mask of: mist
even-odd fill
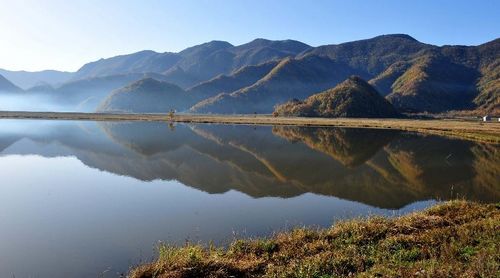
[[[40,95],[14,95],[11,94],[7,95],[0,95],[0,111],[41,111],[45,112],[49,111],[54,112],[85,112],[71,104],[61,104],[56,102],[48,96]]]

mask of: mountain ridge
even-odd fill
[[[22,89],[18,87],[9,80],[3,76],[1,74],[0,77],[0,92],[12,92],[12,93],[24,91]]]
[[[302,99],[337,85],[351,75],[357,75],[371,84],[401,112],[420,112],[440,113],[459,110],[479,114],[500,114],[500,38],[475,46],[448,45],[438,46],[424,43],[406,34],[389,34],[356,41],[313,47],[295,40],[280,40],[276,41],[259,38],[237,46],[224,41],[212,41],[190,47],[176,53],[168,52],[160,53],[149,50],[102,59],[85,64],[75,73],[71,73],[71,80],[59,85],[48,82],[38,82],[26,92],[32,93],[43,90],[47,93],[61,92],[72,84],[93,84],[102,87],[98,92],[78,90],[64,91],[63,98],[74,99],[76,95],[84,95],[88,98],[102,99],[109,95],[111,91],[147,77],[176,84],[196,101],[189,111],[200,113],[271,113],[275,105],[281,104],[295,98]],[[120,82],[111,81],[119,76],[123,76]]]
[[[97,107],[97,112],[125,112],[144,113],[142,112],[166,113],[172,110],[187,108],[192,102],[184,90],[178,86],[174,84],[150,78],[145,78],[132,83],[123,88],[114,91]]]

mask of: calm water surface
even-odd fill
[[[424,208],[439,201],[457,197],[485,202],[500,202],[500,146],[388,130],[220,125],[169,125],[165,123],[121,123],[61,121],[0,120],[0,277],[116,277],[133,265],[152,258],[158,240],[182,245],[185,241],[215,242],[225,244],[235,237],[266,236],[276,230],[282,230],[299,225],[327,227],[337,220],[375,214],[393,216]]]

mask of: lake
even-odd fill
[[[0,277],[117,277],[131,266],[153,259],[158,241],[179,244],[194,242],[227,244],[235,238],[263,236],[298,226],[327,227],[339,220],[374,215],[394,216],[425,208],[437,202],[456,198],[486,202],[500,202],[500,146],[401,131],[368,129],[216,125],[202,124],[193,125],[152,122],[116,122],[0,120]]]

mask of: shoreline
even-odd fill
[[[79,120],[102,121],[148,121],[194,123],[236,124],[255,125],[289,125],[323,127],[371,128],[376,129],[392,129],[440,135],[491,143],[500,143],[500,122],[484,122],[460,119],[401,119],[353,118],[317,118],[295,117],[275,117],[268,115],[212,115],[190,114],[177,114],[171,117],[167,114],[145,114],[133,113],[135,114],[99,113],[59,112],[38,112],[16,111],[0,111],[0,119],[29,119],[52,120]]]
[[[498,247],[500,216],[500,208],[498,204],[482,204],[464,201],[451,201],[423,210],[395,218],[379,217],[371,217],[337,222],[332,227],[323,229],[305,228],[297,228],[290,231],[277,233],[268,237],[236,240],[227,248],[199,243],[187,243],[182,246],[176,246],[161,242],[158,247],[158,256],[155,260],[131,267],[128,277],[135,278],[174,277],[180,278],[197,277],[421,277],[495,277],[500,266],[498,259]]]

